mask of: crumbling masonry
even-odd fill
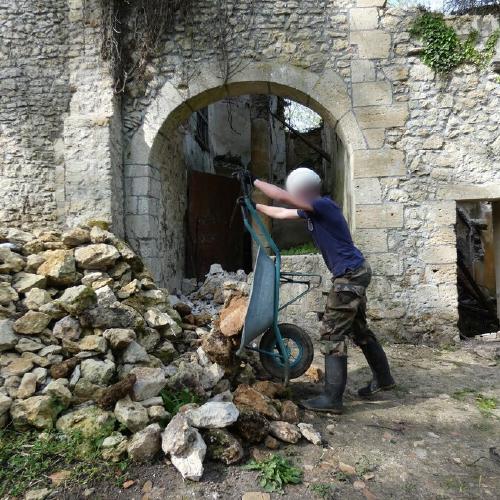
[[[500,87],[491,66],[483,71],[464,65],[446,79],[437,76],[420,61],[408,28],[416,13],[386,8],[384,0],[312,0],[290,1],[251,0],[234,2],[235,30],[227,47],[230,74],[221,74],[220,58],[206,36],[214,16],[212,2],[196,2],[190,29],[182,20],[163,41],[161,53],[149,64],[147,84],[131,84],[124,95],[115,95],[109,63],[101,57],[102,12],[98,0],[6,1],[0,7],[0,101],[0,220],[4,226],[59,228],[90,219],[104,219],[140,253],[161,284],[174,285],[182,272],[184,189],[186,176],[176,128],[191,112],[229,95],[264,93],[288,96],[318,111],[339,136],[347,153],[346,172],[350,200],[345,209],[355,231],[355,238],[374,268],[370,314],[380,331],[410,340],[429,339],[447,341],[455,335],[457,318],[455,208],[457,200],[500,199],[499,155]],[[495,16],[467,16],[451,20],[460,34],[477,28],[483,40],[499,25]]]

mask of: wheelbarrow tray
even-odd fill
[[[242,352],[244,348],[266,331],[273,325],[275,313],[276,275],[276,262],[266,254],[262,247],[259,247],[254,272],[253,283],[251,288],[250,297],[238,354]]]

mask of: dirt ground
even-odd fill
[[[470,342],[457,349],[442,350],[421,346],[396,345],[386,346],[398,384],[397,390],[381,394],[377,401],[360,401],[354,389],[369,379],[369,371],[358,349],[350,349],[349,378],[345,412],[342,416],[322,415],[305,412],[302,421],[314,424],[325,439],[322,447],[303,442],[283,447],[278,451],[304,470],[303,484],[286,487],[285,494],[288,499],[321,498],[377,499],[497,498],[500,490],[500,463],[488,450],[494,446],[500,452],[500,409],[480,409],[481,396],[500,400],[500,371],[493,358],[478,356],[473,349],[479,344]],[[137,481],[128,490],[108,483],[97,483],[85,494],[91,498],[140,499],[238,499],[246,492],[262,491],[258,484],[256,472],[246,470],[239,466],[228,467],[207,462],[205,475],[200,483],[185,482],[166,460],[150,466],[129,468],[126,478]],[[319,387],[299,379],[291,384],[295,400],[318,391]],[[337,466],[339,460],[356,468],[356,476],[339,475]],[[83,490],[61,493],[60,498],[83,498]],[[279,498],[281,494],[273,493],[270,498]]]

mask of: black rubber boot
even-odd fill
[[[372,381],[366,386],[358,390],[358,395],[365,398],[370,397],[380,391],[389,390],[395,387],[395,382],[390,372],[389,364],[385,353],[382,347],[375,338],[370,338],[366,344],[361,344],[360,346],[372,371],[373,377]]]
[[[301,401],[300,404],[303,408],[320,412],[328,412],[338,414],[342,413],[343,407],[342,399],[346,384],[347,376],[347,356],[336,356],[330,355],[325,357],[325,381],[324,392],[317,397]]]

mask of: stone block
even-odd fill
[[[312,87],[309,93],[312,99],[316,100],[321,106],[326,108],[334,123],[351,108],[351,102],[346,87],[345,81],[334,71],[330,69],[326,69]],[[329,105],[333,108],[330,110],[328,109]]]
[[[387,229],[357,229],[353,235],[355,244],[365,253],[378,252],[387,252],[388,248],[387,241]]]
[[[376,75],[375,66],[373,62],[367,59],[356,59],[351,62],[351,79],[353,83],[372,81],[376,81]]]
[[[359,203],[367,204],[380,203],[382,200],[381,187],[380,182],[378,178],[373,177],[371,178],[359,178],[354,181],[355,200]]]
[[[387,4],[386,3],[387,0],[357,0],[356,4],[358,8],[359,7],[383,7]]]
[[[363,229],[374,228],[372,229],[383,228],[395,228],[403,226],[403,205],[396,203],[383,203],[385,204],[373,205],[357,205],[356,210],[356,227]]]
[[[405,65],[393,64],[383,69],[385,76],[391,81],[404,81],[408,79],[409,73],[409,68]]]
[[[471,200],[494,199],[500,198],[500,183],[490,183],[477,185],[464,183],[452,184],[444,185],[438,188],[437,195],[438,199],[453,200]]]
[[[426,221],[428,224],[439,225],[450,225],[455,224],[456,220],[456,204],[452,201],[444,201],[442,202],[429,203],[426,207]]]
[[[379,149],[384,146],[385,138],[385,129],[382,128],[378,129],[364,129],[363,133],[367,142],[368,148],[373,149]]]
[[[385,276],[394,276],[402,274],[403,267],[403,263],[401,259],[398,254],[394,253],[374,253],[370,254],[369,261],[374,275]]]
[[[409,115],[408,107],[406,103],[395,104],[384,106],[370,106],[358,108],[354,111],[359,124],[363,129],[376,128],[400,127],[405,125]]]
[[[427,264],[441,264],[452,263],[456,262],[457,258],[457,251],[455,245],[443,245],[429,246],[427,245],[419,250],[419,257]]]
[[[357,46],[358,56],[361,59],[378,59],[387,58],[389,55],[391,43],[390,35],[380,30],[368,30],[364,31],[355,31],[350,34],[350,43]]]
[[[425,283],[432,284],[436,284],[451,283],[456,284],[457,280],[457,267],[454,263],[452,264],[442,264],[426,265],[424,275]]]
[[[387,148],[378,150],[359,150],[353,152],[353,156],[354,170],[353,174],[355,178],[370,177],[401,176],[406,174],[406,168],[404,162],[404,156],[403,152],[396,150]]]
[[[353,93],[353,105],[356,107],[364,106],[383,105],[392,104],[392,88],[390,83],[386,81],[377,81],[375,82],[371,82],[353,83],[352,87]]]
[[[367,8],[351,8],[349,12],[350,22],[350,27],[351,31],[364,30],[372,30],[377,28],[378,24],[378,12],[376,7],[371,7]]]

